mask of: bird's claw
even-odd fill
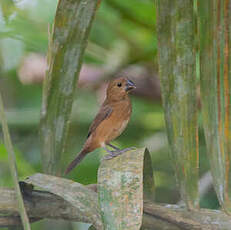
[[[135,147],[128,147],[130,148],[121,149],[123,150],[114,151],[110,151],[110,153],[109,154],[104,156],[102,159],[102,161],[105,160],[109,160],[113,158],[118,156],[119,155],[120,155],[125,152],[130,150],[134,150],[137,148]]]
[[[138,149],[135,147],[130,147],[128,148],[122,149],[118,151],[114,151],[118,153],[119,152],[121,153],[119,154],[126,152],[127,151],[134,150]]]
[[[119,151],[110,151],[110,153],[106,155],[102,158],[102,162],[104,160],[108,160],[113,158],[121,154],[121,152]]]

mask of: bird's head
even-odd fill
[[[115,101],[120,100],[126,97],[130,91],[131,91],[136,88],[135,84],[130,80],[126,78],[122,77],[115,79],[110,82],[107,89],[107,98],[112,100]]]

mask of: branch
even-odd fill
[[[76,208],[62,198],[54,194],[45,191],[33,190],[29,197],[28,195],[24,196],[25,206],[29,216],[30,220],[35,218],[38,219],[48,218],[51,219],[59,219],[77,221],[82,221],[82,220]],[[18,218],[18,212],[17,206],[15,202],[15,193],[13,190],[0,188],[1,195],[0,200],[0,216],[1,214],[0,223],[1,228],[4,224],[6,227],[6,219],[10,220],[8,225],[18,225],[20,222]]]
[[[187,211],[184,209],[174,205],[158,205],[145,200],[144,204],[143,229],[157,229],[176,230],[185,229],[196,230],[200,229],[205,230],[214,230],[219,229],[226,230],[230,229],[231,223],[230,217],[222,212],[217,210],[213,210],[203,209],[195,211]],[[54,219],[60,219],[74,221],[81,221],[79,214],[74,206],[60,197],[51,193],[37,190],[33,190],[29,196],[24,196],[25,206],[31,222],[45,218]],[[18,215],[17,206],[15,202],[15,192],[11,189],[0,188],[0,227],[20,225],[20,220]],[[96,189],[96,185],[89,185],[88,188],[93,188],[94,192]],[[96,192],[94,196],[98,196]]]

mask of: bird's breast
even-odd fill
[[[114,132],[116,132],[118,136],[123,132],[127,125],[129,121],[129,119],[125,120],[124,121],[120,123],[118,127],[114,128]]]
[[[109,142],[113,140],[119,136],[121,135],[121,134],[125,129],[129,121],[130,117],[130,115],[131,111],[127,108],[125,109],[121,108],[121,110],[118,110],[117,113],[114,113],[111,118],[110,121],[111,121],[108,128],[109,128],[109,130],[107,134],[107,142]]]
[[[108,118],[103,121],[102,122],[97,128],[94,135],[94,139],[98,142],[101,147],[103,143],[108,143],[116,138],[123,132],[127,125],[129,121],[131,114],[131,106],[130,101],[125,102],[127,103],[122,102],[119,104],[114,105],[112,108],[112,112]]]

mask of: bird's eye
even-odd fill
[[[118,83],[117,86],[120,87],[122,86],[122,83]]]

